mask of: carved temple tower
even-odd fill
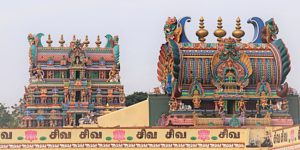
[[[162,116],[161,120],[165,120],[164,125],[195,125],[199,124],[206,125],[230,125],[230,120],[232,119],[244,125],[254,125],[258,124],[267,125],[293,125],[293,121],[289,113],[287,96],[288,86],[285,82],[287,76],[290,71],[290,60],[288,50],[282,40],[277,38],[278,28],[273,19],[263,22],[261,18],[256,17],[250,18],[247,22],[254,25],[254,37],[252,42],[241,42],[241,38],[246,34],[241,28],[240,17],[236,21],[236,26],[232,33],[232,37],[225,37],[227,32],[223,29],[222,22],[222,18],[218,18],[217,28],[213,33],[217,38],[216,42],[210,43],[205,42],[205,38],[209,33],[204,26],[204,20],[201,16],[199,29],[196,33],[200,42],[190,42],[186,36],[184,29],[185,23],[191,19],[190,17],[185,17],[179,20],[175,18],[168,18],[164,28],[166,43],[162,44],[158,61],[158,80],[162,83],[162,87],[170,97],[170,111],[168,115]],[[188,114],[194,114],[193,121],[188,119]],[[238,119],[234,118],[239,115]]]
[[[101,42],[98,35],[95,47],[90,47],[87,35],[83,43],[74,36],[73,39],[67,47],[62,34],[59,42],[61,46],[55,47],[52,46],[52,41],[49,34],[47,42],[48,46],[43,46],[41,41],[42,33],[34,35],[29,33],[28,38],[30,46],[29,52],[30,62],[30,84],[25,88],[24,101],[24,113],[21,118],[22,121],[20,126],[25,127],[46,127],[65,126],[70,125],[74,126],[79,124],[79,119],[89,115],[90,117],[104,115],[104,111],[114,111],[125,107],[125,98],[123,86],[120,82],[119,70],[120,72],[119,53],[118,36],[105,35],[107,42],[105,47],[100,47]]]

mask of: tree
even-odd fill
[[[20,121],[21,114],[25,113],[23,112],[25,108],[24,109],[25,104],[22,98],[21,100],[20,98],[19,103],[20,104],[14,104],[16,105],[12,106],[11,107],[12,110],[11,115],[14,119],[11,125],[13,126],[11,127],[16,127],[20,124],[21,120]]]
[[[0,128],[16,127],[15,126],[14,121],[15,119],[11,114],[8,109],[9,108],[4,105],[5,104],[0,103]]]
[[[5,104],[0,103],[0,128],[11,128],[18,127],[18,126],[20,122],[20,119],[22,112],[23,114],[24,106],[25,103],[24,103],[23,99],[20,99],[19,102],[19,104],[14,104],[16,105],[11,106],[11,111],[9,111],[9,107],[6,107]]]
[[[125,105],[128,106],[135,104],[147,99],[148,95],[146,92],[134,92],[133,94],[126,96],[126,100]]]

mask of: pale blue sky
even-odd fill
[[[78,38],[83,39],[85,35],[89,35],[90,42],[93,44],[98,34],[101,36],[102,44],[106,43],[104,36],[108,33],[115,35],[119,35],[119,41],[121,48],[120,54],[121,70],[121,81],[125,86],[125,91],[127,94],[136,91],[148,91],[152,88],[159,85],[156,76],[156,67],[160,46],[164,41],[163,27],[168,16],[175,16],[179,18],[186,16],[192,16],[192,21],[186,25],[186,29],[188,37],[191,41],[196,42],[198,38],[194,35],[198,28],[198,19],[204,15],[206,28],[210,33],[207,38],[207,42],[216,42],[216,38],[212,34],[216,27],[216,21],[219,15],[223,17],[223,25],[229,36],[234,29],[236,16],[240,16],[242,22],[242,28],[247,32],[242,41],[250,42],[253,35],[253,27],[246,23],[247,19],[254,16],[258,16],[265,20],[274,17],[280,31],[278,37],[283,39],[291,54],[292,68],[287,80],[290,85],[300,90],[300,53],[299,38],[300,16],[299,1],[267,0],[209,0],[205,1],[197,0],[184,0],[180,1],[174,0],[151,0],[147,1],[141,0],[107,0],[103,1],[99,0],[53,0],[49,1],[33,0],[9,0],[0,2],[0,41],[1,45],[0,66],[1,70],[0,75],[0,101],[10,105],[17,103],[18,99],[23,97],[24,90],[24,86],[28,84],[29,72],[28,54],[29,46],[27,40],[28,33],[36,33],[41,32],[47,34],[51,33],[54,43],[57,47],[60,34],[64,34],[67,43],[72,39],[72,35],[76,34]],[[45,44],[46,37],[42,38]]]

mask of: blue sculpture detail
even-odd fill
[[[254,36],[252,42],[253,43],[262,43],[261,35],[261,31],[264,26],[264,23],[262,19],[257,17],[253,17],[249,19],[248,19],[247,23],[251,23],[254,27]]]

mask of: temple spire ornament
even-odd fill
[[[241,30],[240,18],[238,17],[236,20],[236,25],[235,29],[232,33],[233,37],[235,37],[238,43],[239,42],[240,42],[242,37],[246,34],[245,33],[243,30]]]
[[[51,45],[53,41],[51,39],[51,35],[49,33],[48,38],[48,40],[46,41],[48,45],[48,47],[51,47]]]
[[[84,47],[88,47],[89,42],[90,43],[88,39],[88,38],[87,34],[85,37],[85,41],[82,43],[86,46]]]
[[[73,39],[72,42],[75,43],[76,41],[76,37],[77,36],[73,35]]]
[[[100,47],[101,42],[102,43],[100,39],[100,36],[98,34],[97,39],[95,43],[97,46],[98,47]]]
[[[65,40],[64,39],[63,34],[62,34],[59,41],[61,47],[64,47]]]
[[[198,35],[198,40],[202,43],[204,43],[206,39],[205,38],[208,34],[209,33],[205,28],[204,23],[204,19],[202,16],[200,19],[200,23],[198,24],[200,24],[199,28],[200,28],[196,33],[197,37]]]
[[[224,37],[226,35],[226,31],[221,28],[223,28],[222,23],[222,19],[220,16],[217,21],[218,22],[217,25],[218,23],[217,28],[214,32],[214,34],[217,38],[218,36],[217,41],[220,42],[221,42],[223,36]]]

